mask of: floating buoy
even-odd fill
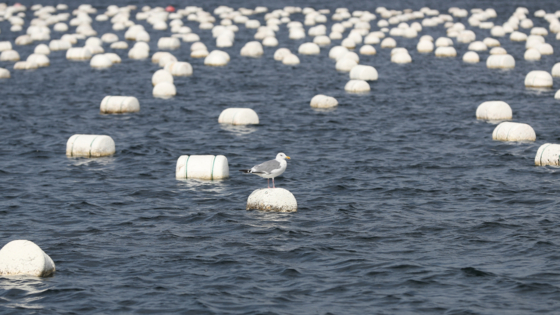
[[[370,87],[368,83],[366,81],[362,80],[349,80],[345,86],[345,91],[353,93],[357,93],[366,92],[370,91]]]
[[[44,44],[40,44],[34,48],[34,54],[50,55],[50,50],[48,46]]]
[[[153,96],[157,98],[167,99],[172,97],[176,95],[176,88],[174,84],[169,82],[161,82],[154,86],[152,93],[153,91]]]
[[[551,71],[552,76],[555,77],[560,77],[560,62],[558,63],[556,63],[553,67]]]
[[[170,62],[165,65],[164,70],[168,71],[173,76],[191,76],[193,72],[192,66],[189,63],[185,62]]]
[[[468,47],[468,50],[475,51],[485,51],[488,49],[486,45],[481,41],[475,41],[471,43],[470,43]]]
[[[253,110],[249,108],[229,108],[222,111],[218,119],[218,122],[221,123],[236,125],[240,125],[259,124],[259,119],[257,113]]]
[[[255,210],[279,212],[297,212],[297,202],[292,193],[285,189],[281,188],[265,188],[263,189],[258,189],[252,192],[247,201],[246,210]]]
[[[138,100],[136,97],[128,96],[105,96],[101,102],[100,107],[100,112],[106,114],[128,113],[133,112],[138,112],[140,109],[140,105]]]
[[[401,52],[398,52],[392,55],[391,58],[391,62],[399,64],[411,63],[412,61],[411,57],[406,50]]]
[[[31,70],[39,68],[37,67],[39,66],[35,63],[26,61],[19,61],[14,64],[14,70]]]
[[[495,47],[490,50],[490,55],[506,55],[507,53],[507,52],[504,48],[500,47]]]
[[[515,62],[514,58],[510,55],[508,54],[504,54],[506,55],[490,55],[487,60],[487,68],[494,69],[498,68],[505,69],[513,69],[515,66]]]
[[[310,106],[314,108],[330,108],[334,107],[338,105],[338,101],[333,97],[328,96],[320,94],[313,97],[310,102]]]
[[[396,46],[396,42],[393,38],[389,37],[384,39],[383,40],[381,43],[381,48],[395,48]]]
[[[544,166],[548,165],[555,166],[560,166],[560,144],[544,143],[546,144],[541,145],[538,150],[535,156],[535,166]]]
[[[46,277],[52,275],[56,269],[53,261],[39,246],[32,242],[27,240],[14,240],[5,245],[0,251],[0,275],[5,276],[22,275],[27,276]]]
[[[167,12],[175,12],[175,8],[172,6],[170,5],[166,7],[165,10]]]
[[[8,50],[12,50],[12,45],[10,41],[0,41],[0,52],[6,51]]]
[[[167,50],[171,50],[178,49],[180,46],[180,42],[178,38],[172,37],[161,37],[158,41],[157,45],[158,49]]]
[[[421,53],[427,53],[432,52],[434,48],[434,44],[430,41],[426,40],[420,40],[417,45],[417,51]]]
[[[115,153],[115,143],[111,137],[104,135],[97,135],[75,134],[68,139],[66,149],[66,155],[70,157],[100,157],[112,155]]]
[[[11,77],[10,72],[10,71],[4,68],[0,68],[0,79],[4,79],[9,78]]]
[[[376,69],[372,66],[362,65],[356,65],[356,66],[352,68],[349,75],[351,80],[377,81],[378,77],[378,73]]]
[[[260,42],[256,41],[253,41],[246,43],[242,48],[240,52],[241,56],[254,57],[259,57],[263,55],[264,51],[262,46]]]
[[[456,57],[457,54],[455,48],[453,47],[438,47],[435,51],[435,56],[438,57]]]
[[[192,179],[215,180],[225,179],[229,177],[229,170],[228,161],[226,157],[222,155],[183,155],[178,158],[176,166],[176,179]]]
[[[531,71],[526,75],[525,82],[525,86],[527,87],[538,88],[551,88],[553,85],[553,79],[551,75],[547,72],[545,71]]]
[[[113,64],[112,60],[107,56],[103,54],[98,54],[100,55],[96,55],[91,59],[90,63],[90,67],[100,69],[107,68],[111,67]]]
[[[18,61],[20,60],[20,56],[18,52],[14,50],[4,50],[0,55],[0,61]]]
[[[463,61],[469,63],[478,63],[480,60],[479,56],[476,52],[472,51],[467,51],[463,56]]]
[[[499,120],[512,120],[512,110],[510,106],[506,102],[500,101],[486,101],[479,105],[476,111],[476,117],[477,119],[494,121]]]
[[[229,56],[226,52],[218,50],[214,50],[205,58],[204,63],[205,65],[212,66],[226,66],[229,61]]]
[[[87,60],[91,59],[92,55],[91,51],[88,48],[84,47],[75,47],[73,48],[69,48],[66,53],[66,58],[69,60]]]
[[[315,55],[320,53],[320,49],[318,45],[314,43],[304,43],[299,46],[298,51],[299,54],[308,55]]]
[[[360,54],[365,55],[374,55],[376,54],[376,50],[373,46],[369,45],[364,45],[360,48],[359,52]]]
[[[501,122],[494,130],[492,136],[493,140],[504,141],[536,141],[536,135],[532,127],[527,124],[522,123],[506,122]]]
[[[531,49],[526,50],[524,54],[524,59],[527,60],[533,61],[540,60],[541,58],[541,54],[538,50],[534,48],[529,48]]]
[[[286,48],[278,48],[274,54],[274,59],[278,61],[282,61],[284,58],[286,56],[290,54],[291,54],[290,50]]]
[[[285,65],[295,65],[300,64],[300,62],[299,58],[295,55],[290,53],[290,54],[285,56],[282,60],[282,63]]]

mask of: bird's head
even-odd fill
[[[285,155],[284,153],[278,153],[276,157],[277,161],[278,160],[290,159],[290,157]]]

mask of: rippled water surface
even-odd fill
[[[523,60],[524,44],[500,38],[503,47],[516,58],[516,69],[505,71],[486,69],[487,52],[480,52],[482,63],[466,64],[460,60],[468,45],[455,44],[459,57],[442,59],[415,51],[417,39],[397,38],[398,46],[409,49],[413,62],[405,65],[390,64],[390,50],[376,46],[377,56],[360,56],[362,64],[375,66],[380,75],[368,94],[356,95],[343,91],[349,74],[337,72],[327,52],[334,44],[321,50],[320,56],[299,56],[301,65],[290,67],[273,60],[274,48],[266,48],[262,58],[240,57],[239,50],[256,32],[241,25],[233,47],[224,49],[232,57],[227,67],[204,67],[202,59],[190,59],[190,43],[171,53],[194,66],[194,76],[175,78],[178,95],[168,101],[152,98],[151,75],[160,68],[149,60],[129,60],[126,51],[115,50],[123,62],[105,70],[93,70],[87,62],[67,62],[64,52],[51,52],[51,66],[33,71],[12,70],[12,63],[0,62],[13,76],[0,82],[0,245],[16,239],[28,239],[38,244],[56,263],[57,272],[50,278],[0,277],[0,313],[13,314],[175,313],[210,314],[527,314],[560,312],[560,172],[557,168],[533,166],[537,148],[546,142],[560,143],[560,102],[553,97],[560,84],[555,77],[555,90],[536,91],[523,88],[525,75],[532,70],[550,70],[559,59],[560,43],[552,33],[546,37],[556,53],[534,63]],[[558,1],[443,2],[439,1],[278,2],[278,1],[225,3],[237,8],[265,5],[272,10],[288,4],[332,9],[343,6],[373,11],[379,6],[395,9],[430,7],[445,12],[450,6],[495,8],[499,16],[493,21],[503,24],[519,4],[528,7],[535,26],[548,26],[532,13],[537,9],[560,10]],[[298,201],[297,213],[283,214],[244,210],[247,198],[253,190],[266,187],[266,180],[237,171],[273,158],[279,151],[291,156],[286,173],[275,182],[293,193]],[[481,102],[501,99],[512,106],[515,121],[531,124],[538,137],[535,143],[507,143],[492,141],[493,124],[475,120],[475,110]],[[223,154],[228,158],[231,178],[223,181],[175,180],[175,162],[183,154]],[[65,157],[66,140],[75,133],[111,135],[118,149],[113,157],[90,159]],[[140,100],[141,112],[127,115],[100,115],[98,106],[105,95],[132,95]],[[250,127],[222,126],[216,122],[221,111],[229,107],[250,107],[258,113],[262,124]],[[340,106],[332,110],[313,110],[308,103],[316,93],[337,97]],[[209,30],[199,30],[197,23],[184,20],[212,51],[216,44]],[[290,40],[284,25],[277,34],[280,45],[295,51],[304,40]],[[151,53],[157,51],[157,39],[171,31],[155,31],[142,20],[151,37]],[[9,22],[0,22],[0,40],[13,40],[22,33],[9,32]],[[424,29],[419,35],[445,36],[443,25]],[[109,22],[92,22],[99,35],[112,31]],[[490,36],[489,31],[470,27],[465,19],[456,19],[475,31],[478,41]],[[14,47],[25,60],[35,45]],[[224,2],[203,2],[208,12]],[[164,1],[142,3],[124,2],[118,4],[167,5]],[[112,2],[94,2],[100,13]],[[291,19],[303,21],[302,14],[294,14]],[[181,7],[196,3],[176,2]]]

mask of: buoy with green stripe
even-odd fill
[[[113,155],[115,152],[115,143],[111,137],[106,135],[97,135],[75,134],[69,138],[67,142],[66,155],[69,157],[100,157]]]
[[[140,109],[140,105],[138,100],[136,97],[128,96],[105,96],[101,102],[100,107],[100,112],[106,114],[126,113],[133,112],[138,112]]]
[[[229,177],[229,170],[228,161],[226,157],[222,155],[181,155],[177,161],[176,168],[176,179],[192,179],[215,180],[225,179]]]
[[[540,166],[544,166],[548,165],[555,166],[560,166],[560,144],[544,143],[546,144],[541,145],[538,150],[535,157],[535,165]]]

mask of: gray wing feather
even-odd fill
[[[281,167],[280,163],[276,160],[271,160],[255,166],[251,169],[252,174],[253,173],[263,173],[270,174],[273,170],[282,168]]]

